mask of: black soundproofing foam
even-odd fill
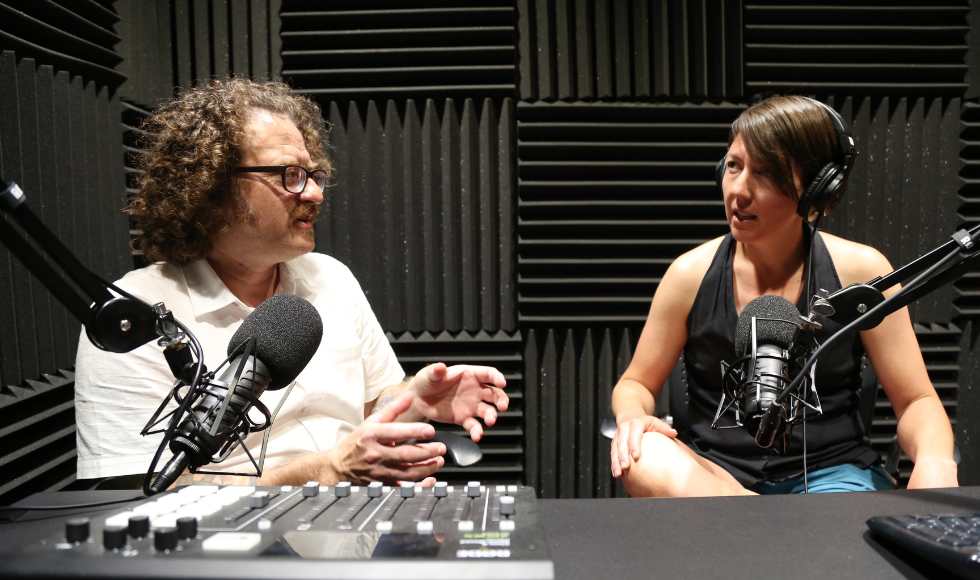
[[[611,390],[630,363],[638,335],[638,328],[598,328],[532,329],[527,331],[524,351],[525,377],[525,481],[537,489],[540,497],[626,497],[625,489],[610,474],[610,441],[598,435],[602,418],[611,413]]]
[[[429,100],[417,103],[410,99],[404,102],[324,103],[331,126],[329,137],[335,169],[334,185],[326,190],[317,225],[317,250],[335,257],[352,268],[382,326],[390,332],[516,330],[514,283],[514,116],[512,100]]]
[[[282,0],[282,76],[301,93],[321,95],[324,100],[411,98],[492,98],[514,97],[516,90],[516,12],[512,0],[479,0],[463,3],[444,0],[416,0],[412,2],[377,1],[363,2],[350,0],[327,2],[303,0]]]
[[[520,98],[526,100],[647,100],[667,97],[700,99],[707,98],[738,98],[743,94],[742,69],[742,6],[739,0],[519,0]]]
[[[968,47],[966,36],[970,29],[967,20],[971,5],[964,0],[916,1],[884,4],[874,0],[860,0],[843,5],[797,1],[777,3],[746,3],[744,7],[744,69],[746,94],[789,91],[820,94],[935,96],[962,96],[967,88],[965,55]]]
[[[248,76],[258,80],[280,76],[281,70],[279,23],[280,0],[227,0],[219,2],[206,0],[118,0],[113,4],[121,19],[115,28],[121,40],[116,48],[123,60],[118,69],[130,79],[120,87],[121,97],[144,107],[153,108],[171,97],[175,88],[189,89],[202,79],[234,75]]]
[[[963,226],[968,228],[980,225],[980,104],[964,100],[960,117],[959,132],[960,143],[958,193],[959,206],[956,215],[963,222]],[[970,272],[955,284],[956,298],[954,304],[960,315],[972,319],[980,318],[980,272]]]
[[[16,52],[19,58],[28,57],[35,59],[38,64],[52,65],[58,70],[69,70],[101,85],[116,88],[127,78],[114,68],[123,60],[112,48],[120,41],[113,28],[119,19],[110,3],[93,0],[78,0],[70,2],[57,2],[53,0],[3,0],[0,4],[0,50],[11,50]]]
[[[620,104],[548,103],[518,104],[519,238],[519,307],[521,323],[535,324],[602,323],[607,324],[642,323],[646,318],[651,298],[668,265],[681,253],[727,232],[723,203],[713,179],[713,167],[727,149],[728,128],[745,106],[733,104]]]
[[[962,227],[957,208],[961,204],[957,194],[961,181],[957,160],[961,146],[960,98],[933,98],[847,97],[828,100],[851,126],[859,154],[843,200],[821,227],[844,238],[873,246],[884,254],[895,268],[899,268],[947,241],[954,231]],[[921,298],[910,306],[912,320],[945,323],[964,313],[960,302],[953,302],[958,295],[952,284]],[[976,276],[959,284],[976,286]]]
[[[0,89],[5,97],[0,102],[0,176],[18,182],[25,192],[28,205],[53,233],[90,269],[111,280],[131,269],[128,220],[121,210],[124,200],[124,179],[120,146],[119,101],[110,84],[113,78],[86,64],[50,58],[41,52],[40,61],[11,51],[0,52]],[[39,491],[62,488],[75,480],[75,439],[73,393],[72,369],[81,325],[4,247],[0,250],[0,423],[0,503],[7,503]],[[72,7],[101,15],[102,5],[80,2]],[[23,232],[4,215],[0,226]],[[73,70],[57,70],[66,63],[77,67]],[[51,17],[66,16],[52,8]]]
[[[474,333],[464,332],[453,334],[444,331],[439,333],[424,332],[416,336],[406,331],[398,335],[386,334],[405,372],[411,377],[428,364],[439,362],[447,364],[477,364],[493,366],[502,372],[507,382],[505,390],[510,399],[508,411],[498,412],[498,420],[493,427],[484,427],[484,436],[479,444],[484,455],[482,461],[470,467],[462,468],[449,464],[439,472],[440,479],[459,484],[474,480],[498,483],[523,483],[525,466],[524,446],[527,439],[525,432],[525,390],[521,351],[523,338],[520,333],[478,331]],[[461,426],[434,423],[436,428],[462,435],[468,435]]]

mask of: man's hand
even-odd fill
[[[621,421],[611,442],[611,471],[613,476],[617,478],[621,477],[624,470],[629,469],[633,461],[639,460],[642,435],[647,432],[657,431],[670,438],[675,438],[678,432],[658,418],[647,415]]]
[[[460,425],[469,431],[472,441],[479,441],[483,434],[483,427],[475,417],[481,417],[488,427],[495,424],[498,411],[507,411],[509,399],[502,389],[507,385],[502,372],[490,367],[459,365],[448,368],[442,363],[437,363],[424,368],[412,379],[408,390],[415,394],[414,409],[421,415],[435,421]]]
[[[396,417],[410,408],[413,400],[412,392],[405,392],[395,400],[366,419],[345,438],[328,452],[333,471],[339,479],[360,485],[374,480],[396,485],[400,481],[423,481],[423,485],[433,485],[435,480],[425,479],[444,465],[445,444],[431,443],[407,445],[396,445],[396,443],[412,439],[428,439],[435,435],[435,430],[431,425],[420,423],[394,423]],[[332,479],[327,474],[320,481]]]

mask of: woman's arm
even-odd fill
[[[908,488],[957,486],[957,470],[953,458],[953,435],[949,420],[928,375],[906,307],[888,316],[878,327],[861,333],[862,342],[883,388],[896,414],[899,443],[915,464]],[[870,280],[894,270],[887,259],[875,249],[825,235],[836,263],[846,265],[838,270],[843,285]],[[899,286],[884,291],[886,297],[895,293]]]
[[[673,262],[665,274],[656,292],[634,356],[628,368],[613,390],[612,407],[617,420],[618,428],[611,445],[611,469],[614,477],[619,477],[639,456],[642,433],[657,431],[673,438],[677,433],[670,426],[653,416],[656,398],[666,378],[676,364],[687,339],[687,318],[702,280],[721,241],[717,239],[686,253]]]

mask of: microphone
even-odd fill
[[[219,377],[208,380],[206,385],[187,395],[200,397],[191,407],[192,416],[184,419],[175,431],[169,445],[174,456],[164,467],[150,487],[154,495],[169,488],[189,465],[195,469],[210,463],[215,454],[221,453],[218,463],[226,458],[239,440],[232,435],[241,431],[247,432],[269,428],[268,422],[259,429],[251,429],[247,414],[256,403],[263,409],[258,399],[266,390],[278,390],[292,383],[313,357],[322,339],[323,330],[321,317],[313,305],[298,296],[280,293],[260,304],[245,320],[229,342],[227,351],[230,361]],[[239,367],[244,361],[244,369],[215,431],[213,430],[221,404],[225,399]],[[257,339],[254,354],[245,357],[242,349],[251,338]]]
[[[756,442],[760,447],[771,447],[775,438],[785,429],[786,401],[776,405],[775,400],[789,382],[789,352],[801,318],[796,307],[786,299],[778,296],[766,295],[754,299],[743,310],[736,325],[736,356],[748,356],[748,369],[742,373],[742,382],[738,391],[738,399],[746,417],[745,426],[749,433],[754,434]],[[753,317],[755,321],[755,331],[753,335]]]

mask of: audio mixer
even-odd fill
[[[454,487],[441,482],[432,487],[339,484],[331,487],[312,482],[297,487],[192,486],[158,495],[142,503],[95,518],[69,518],[60,532],[15,554],[0,558],[0,577],[205,578],[269,579],[300,578],[350,579],[411,578],[440,579],[456,578],[552,580],[554,568],[536,511],[534,489],[525,486],[468,484]]]

